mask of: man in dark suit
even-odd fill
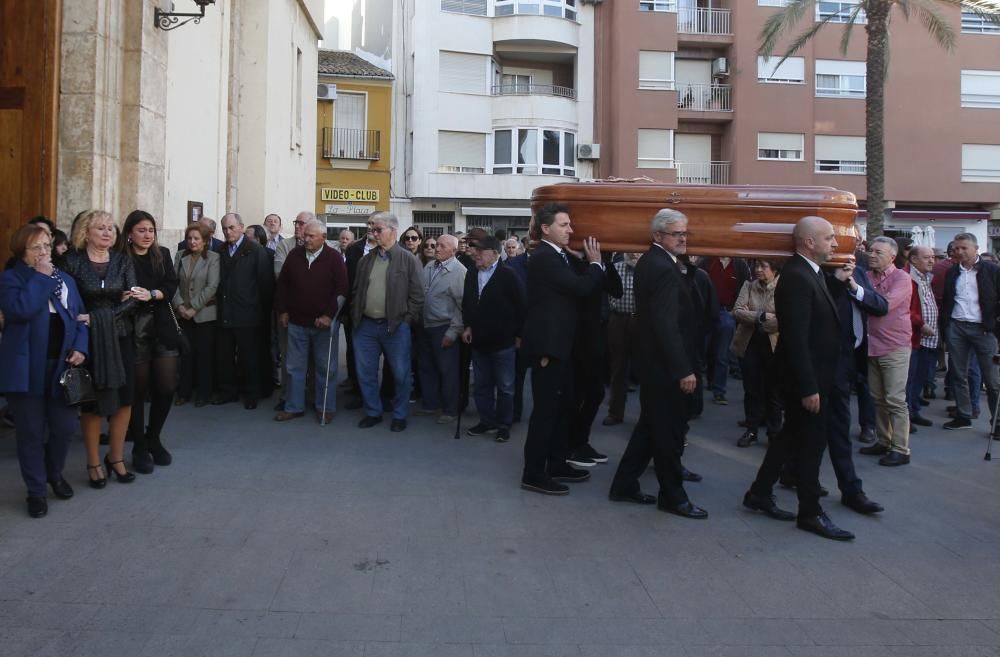
[[[570,491],[562,482],[587,481],[589,473],[566,464],[568,454],[568,428],[573,412],[573,370],[571,356],[581,301],[603,283],[604,275],[599,243],[593,237],[584,240],[584,252],[589,265],[581,272],[575,270],[566,251],[572,230],[567,207],[555,203],[542,206],[532,221],[532,238],[539,243],[528,263],[528,300],[522,347],[532,370],[533,407],[524,449],[524,464],[521,487],[536,492],[553,495],[565,495]]]
[[[699,317],[691,286],[684,280],[678,260],[687,250],[687,217],[678,211],[663,208],[653,217],[651,228],[653,244],[635,266],[634,287],[639,342],[637,366],[640,384],[640,416],[616,472],[609,494],[611,500],[657,505],[660,510],[695,519],[707,519],[707,512],[691,503],[684,489],[681,456],[689,415],[688,397],[696,390],[697,378],[694,355],[702,338],[698,330]],[[658,496],[645,495],[640,489],[638,481],[652,457],[659,486]]]
[[[775,372],[780,378],[787,417],[783,430],[769,442],[767,452],[755,480],[743,501],[744,506],[780,520],[791,520],[796,516],[778,508],[774,500],[773,489],[784,463],[790,459],[794,464],[799,507],[797,527],[834,540],[852,540],[855,535],[836,526],[820,507],[819,468],[827,445],[831,411],[831,393],[842,346],[841,324],[835,301],[828,288],[819,266],[829,259],[837,245],[833,228],[829,222],[819,217],[806,216],[797,223],[793,233],[796,253],[783,268],[775,293],[775,304],[780,333],[775,353]]]
[[[514,401],[513,422],[517,423],[521,421],[523,406],[523,389],[528,367],[527,360],[524,355],[523,349],[518,348],[516,352],[515,367]],[[529,254],[525,251],[520,254],[509,258],[503,264],[512,270],[516,276],[524,294],[527,293],[528,260]]]
[[[261,391],[260,361],[264,308],[270,308],[274,284],[272,265],[264,248],[254,240],[245,238],[243,222],[239,214],[229,213],[222,218],[223,232],[226,238],[226,245],[220,255],[220,281],[217,293],[219,327],[216,352],[217,358],[217,379],[221,393],[212,404],[224,404],[238,399],[235,362],[239,362],[243,375],[245,408],[249,410],[256,408]]]

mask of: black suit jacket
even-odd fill
[[[998,333],[998,320],[1000,313],[998,306],[1000,302],[1000,266],[980,260],[976,266],[977,270],[976,274],[978,294],[983,327],[987,331]],[[956,285],[961,265],[956,263],[945,273],[944,298],[939,319],[939,332],[943,335],[951,319],[955,304]]]
[[[862,300],[858,301],[851,293],[847,285],[840,281],[830,274],[826,274],[827,286],[836,303],[841,326],[842,350],[845,355],[854,353],[855,349],[854,343],[855,339],[853,321],[853,306],[857,306],[861,312],[862,331],[861,342],[857,349],[861,351],[867,360],[868,318],[869,314],[878,317],[886,315],[888,311],[888,301],[873,288],[868,277],[863,269],[856,267],[853,272],[853,279],[864,291]]]
[[[637,315],[640,381],[642,385],[665,385],[695,373],[695,360],[700,338],[699,331],[698,305],[692,293],[692,288],[684,278],[678,265],[664,249],[657,245],[653,245],[639,260],[634,271],[634,291]]]
[[[493,352],[514,346],[516,338],[520,336],[524,318],[526,304],[523,291],[515,273],[509,268],[498,262],[496,269],[484,288],[481,297],[478,288],[478,270],[474,268],[467,271],[464,286],[462,309],[464,325],[472,331],[472,346],[479,351]]]
[[[822,271],[815,273],[810,264],[803,256],[796,254],[783,267],[775,292],[775,305],[779,331],[779,337],[775,353],[776,372],[786,393],[798,399],[819,393],[823,398],[828,395],[833,385],[841,347],[841,324],[835,301],[828,288]]]
[[[224,247],[220,256],[220,280],[217,292],[218,318],[224,328],[243,328],[260,326],[265,313],[270,311],[274,285],[273,267],[267,253],[266,249],[254,240],[244,236],[243,242],[231,258],[228,247]]]
[[[588,265],[585,270],[579,273],[548,243],[542,242],[535,250],[528,261],[528,295],[522,347],[524,354],[530,358],[550,357],[566,361],[570,356],[575,336],[582,300],[604,282],[604,271],[595,265]]]

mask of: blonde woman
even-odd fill
[[[132,260],[128,255],[114,249],[118,230],[111,214],[100,210],[92,210],[83,214],[75,223],[71,238],[74,249],[66,254],[65,269],[75,280],[88,313],[85,317],[90,329],[87,367],[92,375],[98,399],[81,407],[81,424],[86,448],[88,477],[93,488],[104,488],[110,470],[120,484],[134,481],[135,475],[126,468],[124,461],[124,444],[133,402],[134,352],[131,317],[139,300],[149,299],[150,291],[138,287]],[[102,466],[99,451],[100,430],[103,417],[109,417],[109,447]]]

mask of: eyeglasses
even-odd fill
[[[41,243],[27,248],[28,252],[29,251],[40,253],[51,251],[52,246],[51,243]]]
[[[687,238],[689,233],[686,231],[676,231],[672,232],[658,231],[662,234],[676,239]]]
[[[407,241],[419,241],[421,237],[414,235],[406,235],[408,236],[404,236],[404,240]]]
[[[436,248],[437,244],[433,242],[429,242],[425,243],[425,248],[429,249],[433,249]]]
[[[304,225],[307,223],[304,221],[297,220],[293,222],[296,225]]]
[[[383,232],[385,230],[388,228],[379,226],[375,226],[370,228],[370,232],[374,234],[379,234]]]

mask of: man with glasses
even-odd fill
[[[684,280],[679,258],[687,252],[688,221],[684,214],[670,209],[661,209],[654,217],[651,225],[652,245],[636,264],[633,283],[636,310],[639,356],[637,366],[640,383],[640,415],[614,477],[609,494],[610,500],[649,505],[656,503],[660,510],[691,519],[707,519],[707,512],[691,503],[683,486],[684,474],[681,457],[689,416],[688,397],[696,391],[697,381],[695,354],[701,339],[692,288]],[[658,496],[644,494],[639,487],[639,478],[645,470],[652,458],[659,487]]]
[[[379,212],[373,216],[370,232],[374,234],[377,246],[359,261],[355,275],[351,316],[354,327],[354,344],[357,374],[366,416],[359,423],[360,428],[370,428],[382,422],[383,406],[378,387],[378,358],[383,355],[390,366],[395,384],[392,412],[391,431],[398,432],[405,430],[411,389],[411,324],[419,319],[424,299],[420,264],[416,257],[398,245],[398,218],[389,212]]]

